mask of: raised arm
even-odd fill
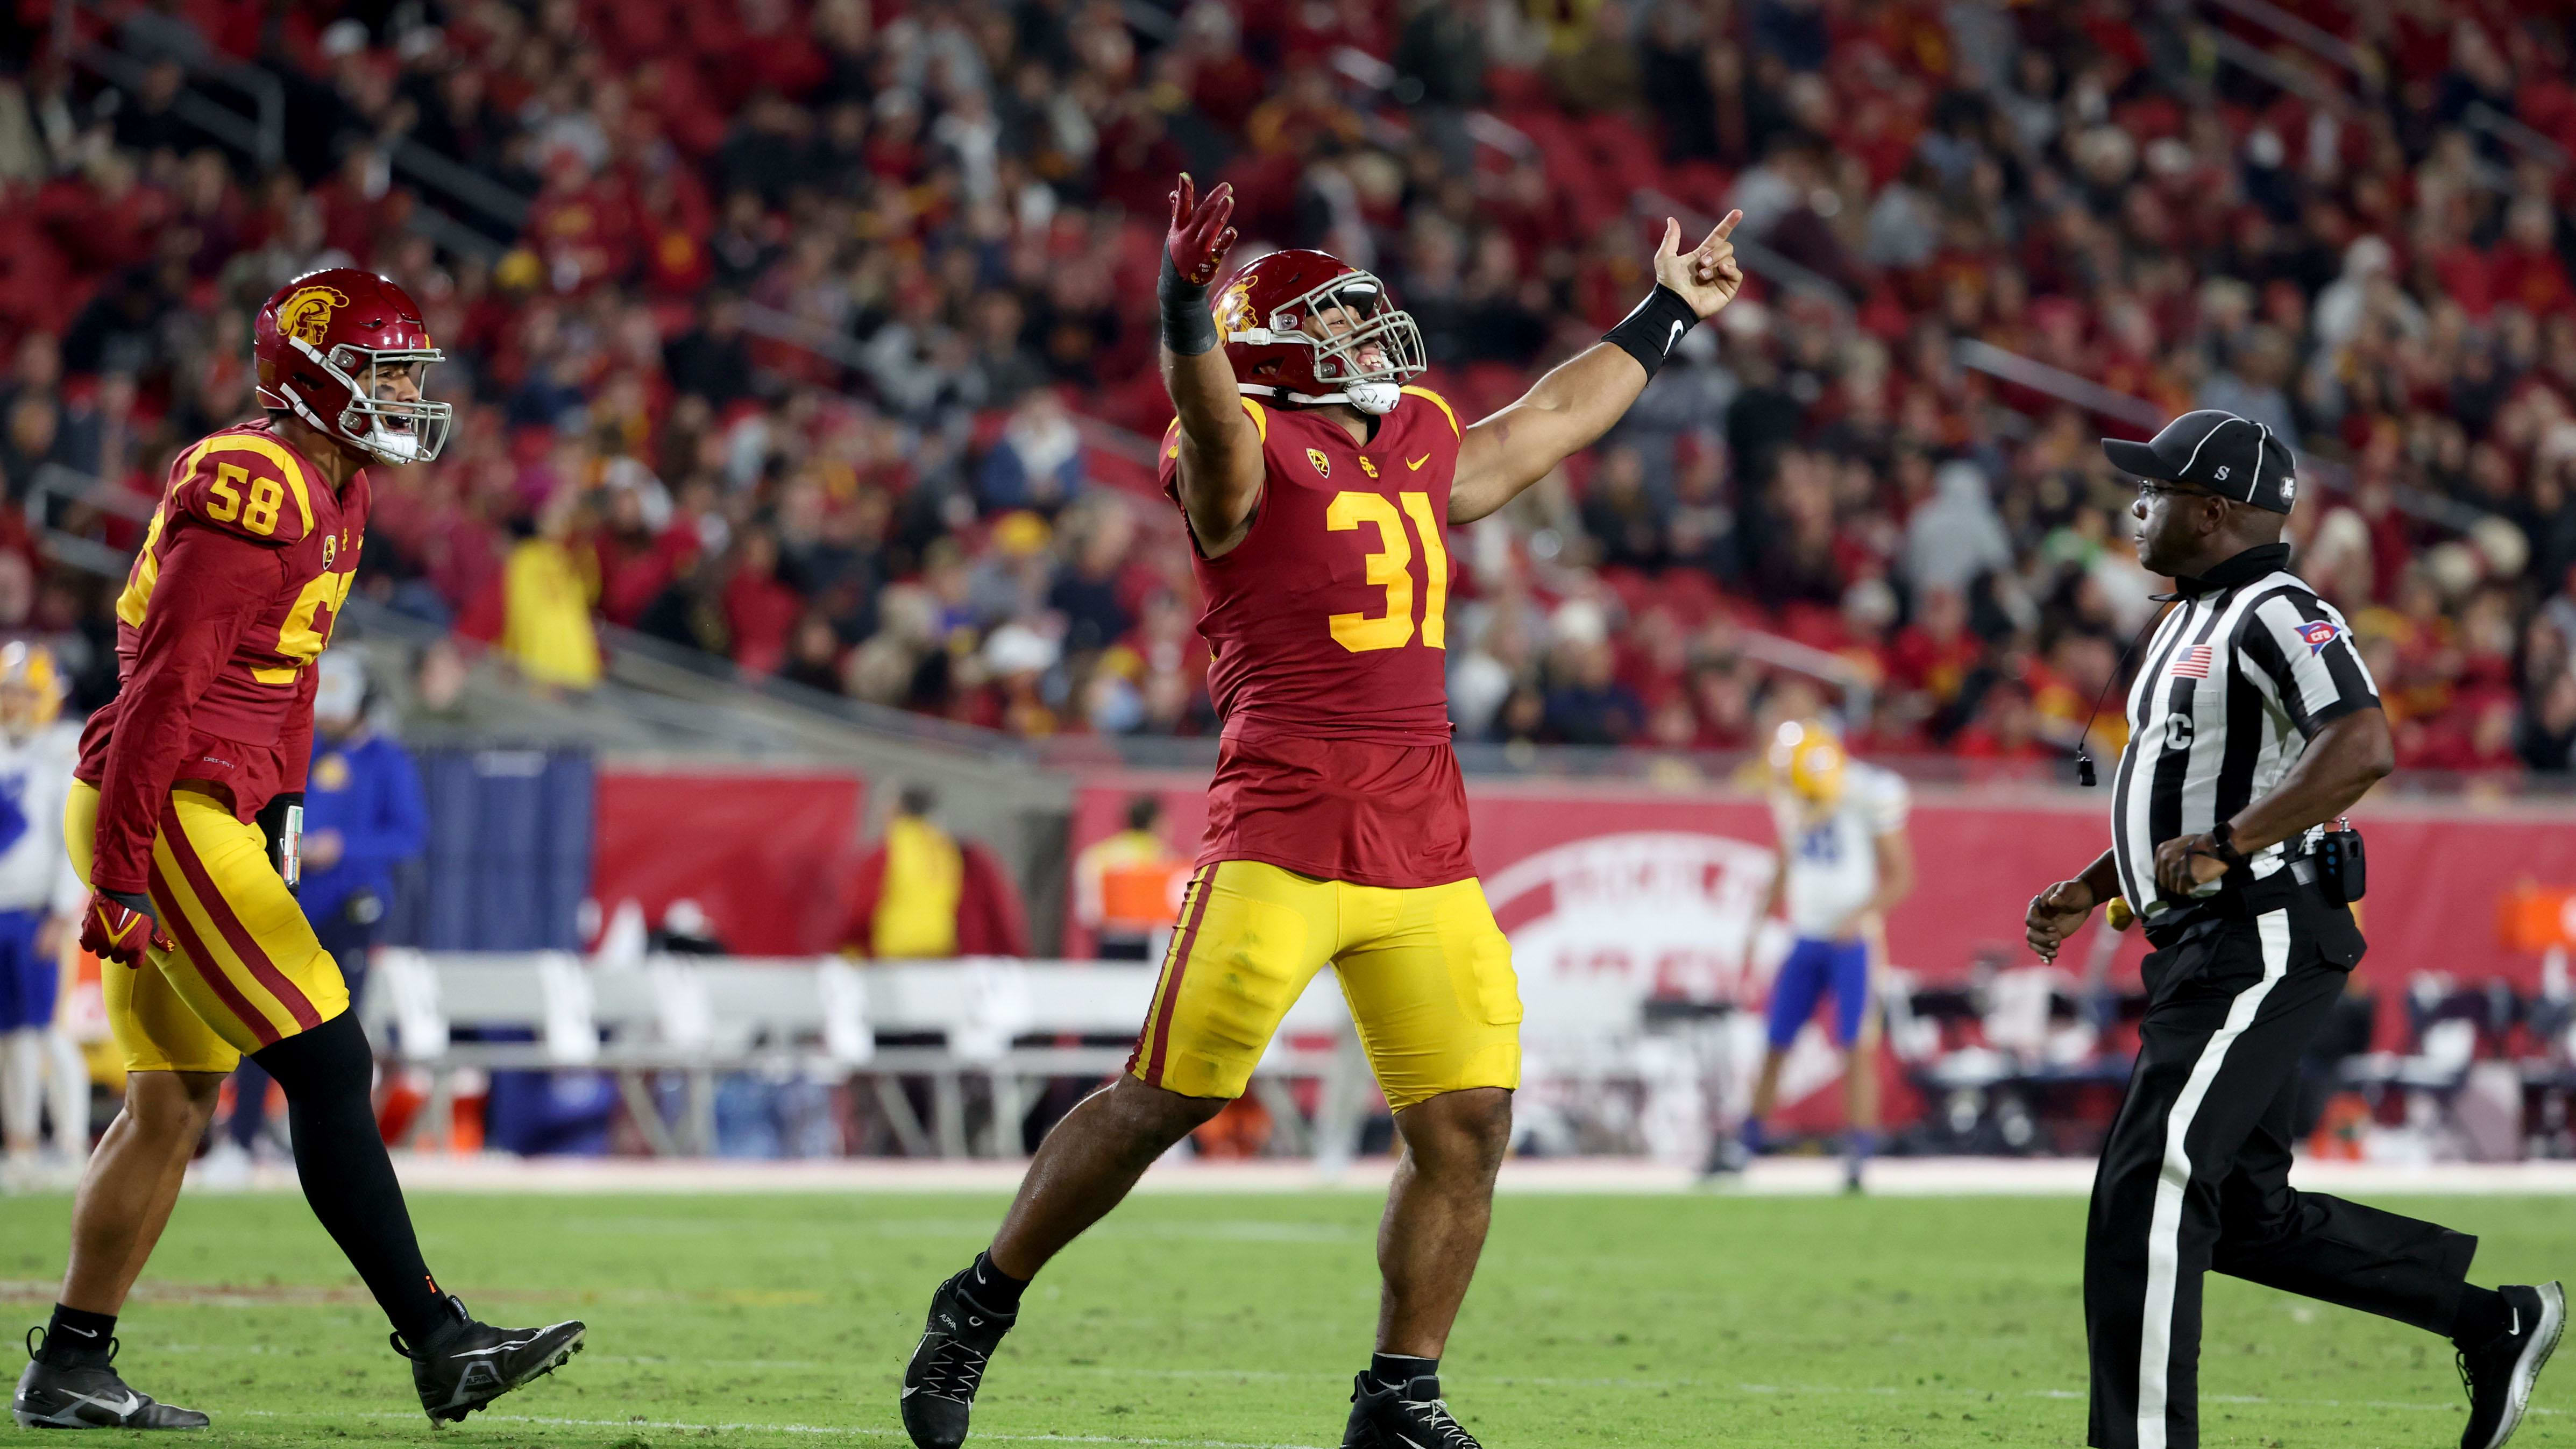
[[[1234,204],[1230,184],[1218,184],[1202,202],[1195,198],[1193,180],[1184,172],[1171,195],[1171,217],[1158,287],[1160,314],[1159,368],[1179,421],[1178,489],[1181,503],[1201,551],[1214,558],[1240,542],[1258,503],[1263,473],[1260,436],[1245,408],[1208,306],[1208,291],[1237,235],[1228,223]]]
[[[1451,524],[1469,523],[1502,507],[1569,456],[1597,440],[1626,414],[1683,334],[1731,301],[1742,284],[1742,273],[1729,238],[1742,213],[1732,210],[1692,252],[1680,252],[1680,223],[1670,218],[1653,259],[1656,290],[1602,340],[1543,376],[1521,399],[1465,430],[1448,512]]]

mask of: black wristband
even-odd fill
[[[2244,866],[2248,858],[2234,845],[2232,835],[2232,821],[2219,823],[2210,833],[2211,849],[2208,853],[2232,869]]]
[[[1700,319],[1690,303],[1674,290],[1660,283],[1629,315],[1605,334],[1603,340],[1624,350],[1644,367],[1650,380],[1669,357],[1673,347]]]
[[[1189,283],[1180,273],[1166,249],[1163,256],[1157,291],[1160,308],[1161,341],[1170,351],[1179,356],[1198,356],[1217,346],[1220,341],[1207,303],[1209,285]]]

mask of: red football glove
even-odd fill
[[[1230,183],[1219,183],[1202,202],[1195,200],[1194,183],[1188,173],[1182,173],[1171,196],[1171,220],[1166,243],[1167,255],[1182,278],[1192,286],[1205,287],[1213,281],[1224,258],[1237,239],[1237,231],[1227,224],[1235,202]]]
[[[148,949],[175,950],[175,944],[162,930],[145,897],[93,890],[82,914],[80,944],[102,960],[113,960],[130,967],[140,967]]]

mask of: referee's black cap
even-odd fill
[[[2219,409],[2202,409],[2175,418],[2148,443],[2103,438],[2104,455],[2119,469],[2140,477],[2183,484],[2270,511],[2289,513],[2296,493],[2295,462],[2291,449],[2264,425]]]

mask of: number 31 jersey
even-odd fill
[[[1224,726],[1202,863],[1249,858],[1321,878],[1399,889],[1444,884],[1470,876],[1463,786],[1448,740],[1445,616],[1452,569],[1444,536],[1462,429],[1447,402],[1425,388],[1408,387],[1368,440],[1358,443],[1334,417],[1242,401],[1262,440],[1265,476],[1254,518],[1240,544],[1221,557],[1192,556],[1205,605],[1198,625],[1211,650],[1208,685]],[[1160,480],[1178,501],[1178,423],[1160,449]]]
[[[199,780],[224,788],[239,819],[249,821],[274,794],[302,789],[310,754],[315,660],[327,643],[354,575],[369,507],[369,482],[361,470],[336,491],[321,470],[262,422],[220,430],[179,454],[117,605],[120,694],[89,719],[75,775],[103,791],[92,879],[106,889],[141,890],[164,800],[175,780]]]

